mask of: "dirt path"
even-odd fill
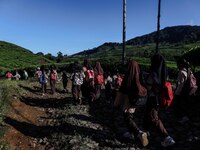
[[[10,104],[10,110],[5,119],[7,129],[4,135],[3,140],[10,145],[10,150],[50,150],[73,149],[94,150],[104,149],[108,150],[117,149],[158,150],[163,150],[160,144],[161,139],[156,132],[152,131],[150,138],[149,136],[150,143],[146,148],[142,148],[138,141],[131,136],[127,137],[123,137],[123,133],[127,132],[127,128],[124,123],[123,115],[122,111],[114,109],[111,101],[107,101],[104,94],[101,94],[101,99],[90,105],[87,101],[83,101],[83,105],[77,105],[72,102],[71,93],[62,93],[62,91],[58,91],[55,95],[50,94],[50,89],[46,95],[42,96],[38,86],[26,85],[21,85],[20,88],[23,89],[23,93],[18,96],[14,97]],[[175,139],[177,144],[169,149],[178,150],[200,150],[199,140],[200,142],[200,120],[199,115],[196,114],[197,118],[193,118],[188,124],[179,124],[170,112],[163,111],[161,115],[166,128]],[[200,102],[196,107],[192,107],[196,110],[200,106]],[[71,89],[70,85],[67,89]]]
[[[10,148],[14,150],[14,149],[27,150],[35,148],[38,148],[38,150],[42,150],[44,149],[43,146],[38,146],[37,139],[32,136],[35,133],[31,133],[30,128],[27,126],[40,126],[41,124],[42,123],[38,120],[43,116],[45,116],[45,110],[42,108],[34,107],[27,105],[19,100],[20,99],[14,99],[11,104],[11,111],[7,116],[5,120],[6,123],[9,124],[9,127],[4,136],[4,140],[11,146]]]
[[[9,149],[14,150],[31,150],[35,149],[40,150],[44,150],[46,145],[49,143],[47,138],[50,134],[49,133],[52,127],[51,126],[52,118],[48,118],[48,112],[51,112],[53,108],[60,107],[58,106],[62,105],[66,94],[60,92],[54,95],[50,94],[50,89],[48,90],[46,95],[43,96],[40,91],[39,87],[35,86],[31,87],[21,85],[21,87],[24,91],[23,95],[18,96],[14,96],[10,104],[10,112],[6,115],[5,119],[6,127],[6,131],[2,139],[2,141],[10,146]]]

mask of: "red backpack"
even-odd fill
[[[56,71],[53,71],[51,74],[51,78],[52,80],[56,80]]]
[[[172,87],[172,83],[168,81],[166,81],[164,89],[161,91],[160,98],[160,106],[163,108],[168,108],[171,104],[174,97]]]
[[[100,74],[96,76],[95,77],[95,83],[99,85],[105,84],[104,83],[104,78],[102,74],[100,76]]]
[[[9,72],[8,71],[7,78],[12,78],[12,74]]]
[[[94,79],[94,71],[92,70],[87,70],[88,78],[89,79]]]

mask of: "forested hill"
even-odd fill
[[[182,25],[183,26],[179,26],[167,27],[165,28],[160,31],[160,37],[159,39],[160,43],[167,43],[171,44],[176,43],[191,43],[195,42],[200,41],[200,26],[196,26]],[[152,32],[152,33],[138,37],[131,39],[127,41],[127,45],[140,45],[150,43],[155,43],[156,37],[156,32]]]

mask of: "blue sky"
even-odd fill
[[[97,47],[106,42],[122,42],[122,10],[123,0],[0,0],[0,40],[13,43],[30,50],[35,53],[42,52],[45,54],[50,53],[56,56],[59,51],[68,55],[85,50]],[[127,23],[126,40],[139,36],[150,33],[156,30],[157,20],[157,6],[158,0],[127,0]],[[183,25],[200,25],[200,0],[162,0],[161,7],[161,29],[168,26]]]

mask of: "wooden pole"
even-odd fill
[[[156,42],[156,53],[160,52],[159,51],[158,48],[159,44],[159,40],[160,28],[160,10],[161,4],[161,0],[158,0],[158,10],[157,23],[157,29]]]
[[[122,62],[123,66],[125,64],[125,60],[126,52],[125,54],[126,44],[126,0],[123,0],[123,47],[122,58]]]

